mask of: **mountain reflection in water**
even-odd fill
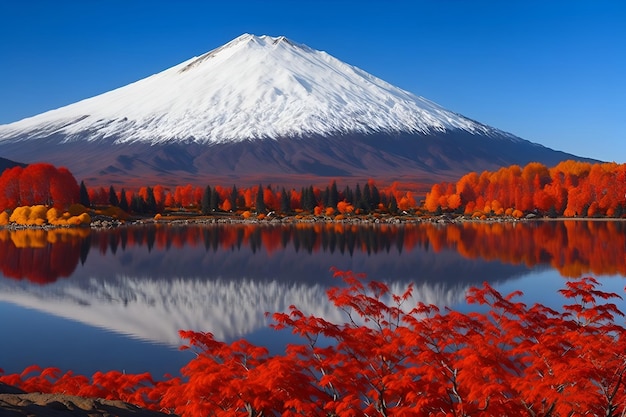
[[[414,285],[413,301],[452,307],[463,305],[466,290],[485,281],[522,290],[546,290],[547,280],[529,279],[556,270],[562,276],[579,276],[585,274],[626,276],[625,247],[625,223],[601,221],[382,225],[310,224],[284,225],[229,224],[193,225],[153,224],[110,229],[0,230],[0,307],[12,321],[4,323],[5,329],[32,328],[33,323],[19,325],[25,311],[38,311],[46,317],[62,318],[87,325],[89,329],[105,329],[98,342],[84,340],[85,327],[63,324],[58,339],[27,342],[24,336],[7,338],[0,348],[1,367],[14,373],[33,363],[65,366],[80,372],[136,366],[135,371],[176,372],[174,353],[153,353],[169,358],[157,360],[161,368],[140,368],[147,343],[169,350],[180,345],[179,328],[212,332],[219,339],[229,341],[244,337],[257,344],[273,344],[279,349],[285,338],[268,329],[267,312],[285,311],[291,305],[334,322],[342,322],[345,317],[328,302],[324,291],[335,284],[330,267],[367,273],[368,278],[386,282],[396,294],[402,292],[410,282]],[[124,355],[114,354],[122,346],[109,332],[145,342],[132,349],[124,344]],[[27,308],[18,314],[11,313],[11,305]],[[54,356],[50,347],[55,345],[60,353]],[[100,351],[92,346],[108,346]]]

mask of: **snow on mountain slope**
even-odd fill
[[[378,133],[418,133],[441,132],[460,129],[466,132],[517,138],[450,112],[432,102],[396,87],[353,66],[344,63],[326,53],[293,42],[283,37],[258,36],[244,34],[223,46],[144,79],[98,96],[0,127],[0,140],[39,138],[61,133],[65,141],[113,138],[119,143],[130,142],[167,143],[185,141],[204,143],[221,143],[253,139]]]

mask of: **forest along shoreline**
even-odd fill
[[[538,162],[532,162],[523,167],[514,165],[490,172],[470,172],[455,182],[434,183],[429,190],[425,184],[393,184],[386,186],[377,186],[374,180],[370,180],[361,188],[358,183],[354,188],[348,185],[341,192],[334,180],[324,189],[310,185],[299,190],[258,185],[240,188],[182,185],[168,188],[162,185],[141,188],[137,191],[102,187],[89,188],[81,181],[80,186],[68,169],[44,163],[6,169],[0,176],[0,227],[19,229],[24,227],[85,227],[104,228],[141,223],[297,223],[421,223],[426,222],[449,223],[472,221],[494,222],[532,220],[602,220],[611,221],[626,218],[626,164],[608,163],[585,163],[569,160],[550,168]],[[423,199],[416,193],[426,191]]]

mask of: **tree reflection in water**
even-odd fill
[[[529,268],[545,265],[558,270],[562,275],[575,277],[584,274],[626,276],[626,222],[606,221],[569,220],[514,223],[510,222],[486,223],[472,222],[442,225],[431,223],[398,225],[325,223],[285,225],[231,224],[184,225],[156,224],[131,226],[105,230],[75,229],[44,229],[0,230],[0,270],[6,278],[23,279],[39,284],[46,284],[71,275],[79,263],[85,263],[91,249],[97,249],[102,255],[139,247],[168,251],[172,248],[204,248],[206,252],[246,249],[253,253],[262,252],[269,256],[288,249],[301,254],[339,254],[352,257],[356,253],[363,255],[410,252],[416,249],[427,252],[454,251],[464,258],[498,262],[511,265],[522,265]]]
[[[24,279],[37,284],[47,284],[55,281],[61,277],[69,277],[74,271],[79,261],[85,262],[90,246],[90,229],[56,229],[52,230],[34,229],[24,229],[22,230],[0,230],[0,270],[5,277],[17,279]]]

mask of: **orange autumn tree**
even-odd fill
[[[432,213],[440,209],[446,211],[456,211],[460,209],[467,214],[478,212],[498,214],[515,212],[520,214],[533,212],[546,215],[572,217],[578,216],[589,217],[597,216],[620,217],[626,214],[626,164],[606,163],[595,164],[572,161],[564,161],[551,168],[536,162],[532,162],[523,167],[513,165],[494,172],[485,171],[479,174],[472,172],[461,177],[453,187],[446,183],[434,184],[426,195],[424,208]]]

